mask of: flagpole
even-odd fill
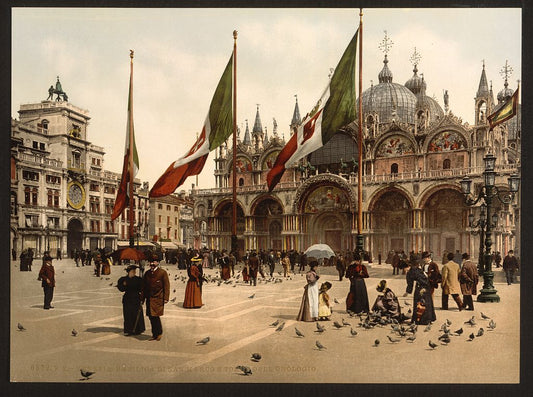
[[[363,251],[362,219],[362,168],[363,164],[362,160],[363,158],[362,154],[363,148],[362,139],[363,141],[362,130],[362,53],[363,26],[362,17],[363,15],[362,8],[360,8],[359,43],[359,81],[358,94],[359,98],[358,121],[358,193],[357,216],[357,227],[356,248],[356,252],[361,254]]]
[[[134,233],[133,229],[134,219],[134,215],[133,202],[134,204],[133,191],[134,165],[133,156],[133,95],[132,91],[133,79],[133,61],[134,51],[130,49],[130,83],[129,102],[128,125],[129,143],[128,147],[129,167],[129,214],[129,246],[133,248],[134,244]]]
[[[231,250],[238,259],[237,250],[237,238],[236,231],[237,215],[236,182],[237,181],[236,174],[237,141],[236,140],[237,123],[236,118],[236,107],[237,85],[236,81],[237,59],[237,32],[235,29],[233,33],[234,40],[233,65],[233,129],[232,172],[232,227],[231,246]]]

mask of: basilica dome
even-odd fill
[[[378,74],[379,84],[375,86],[373,85],[362,93],[362,100],[363,114],[377,113],[379,117],[379,123],[388,123],[393,121],[414,124],[417,99],[416,95],[405,86],[392,82],[392,74],[388,66],[388,61],[385,55],[383,70]]]

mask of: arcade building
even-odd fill
[[[395,82],[386,51],[377,83],[362,93],[363,124],[362,203],[364,247],[375,259],[380,253],[384,259],[388,250],[431,251],[437,259],[445,252],[467,252],[477,259],[479,248],[479,231],[469,226],[469,214],[479,217],[480,206],[467,207],[461,192],[460,181],[464,176],[472,177],[475,193],[483,186],[484,156],[490,153],[496,156],[496,185],[501,192],[508,192],[507,179],[511,174],[520,174],[520,108],[517,116],[489,131],[487,117],[502,105],[515,91],[509,87],[507,63],[505,67],[504,88],[494,97],[492,82],[489,86],[484,63],[481,69],[477,92],[473,93],[474,126],[465,123],[449,109],[449,94],[444,92],[443,108],[436,99],[426,95],[427,83],[418,69],[420,58],[416,51],[411,58],[413,76],[403,84]],[[243,136],[238,130],[237,161],[237,237],[241,251],[267,249],[303,251],[313,243],[327,243],[336,251],[353,250],[356,244],[357,216],[358,120],[354,121],[337,132],[327,144],[287,170],[279,184],[269,193],[266,184],[266,175],[286,142],[278,132],[275,118],[271,137],[263,127],[258,106],[251,131],[247,123]],[[232,147],[231,138],[216,151],[215,172],[216,189],[193,189],[195,246],[229,250],[231,246],[232,193]],[[493,230],[493,250],[505,253],[511,248],[519,253],[520,229],[520,198],[518,194],[510,205],[504,205],[494,199],[493,210],[497,217],[497,224]],[[289,131],[291,135],[301,122],[297,98]]]

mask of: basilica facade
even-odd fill
[[[377,84],[362,92],[363,125],[362,201],[364,247],[374,258],[391,250],[431,251],[437,258],[445,252],[467,252],[477,258],[479,247],[479,231],[469,226],[469,214],[479,217],[480,206],[468,207],[461,192],[460,181],[464,176],[472,177],[476,193],[483,186],[484,156],[490,153],[496,156],[496,185],[502,193],[508,192],[507,179],[511,174],[520,174],[520,114],[490,131],[487,117],[513,95],[506,74],[504,88],[495,96],[488,83],[484,64],[480,71],[479,86],[471,106],[476,118],[472,126],[450,111],[448,93],[444,93],[442,108],[436,99],[426,95],[427,83],[418,70],[419,58],[412,56],[413,76],[403,84],[395,82],[386,53]],[[287,170],[279,184],[269,193],[266,184],[266,176],[286,141],[278,134],[276,120],[271,137],[263,127],[258,107],[252,129],[247,125],[242,138],[239,130],[236,159],[237,187],[237,234],[240,251],[266,249],[303,251],[312,243],[327,243],[336,251],[355,249],[357,225],[358,120],[354,121],[337,132],[327,144]],[[216,189],[193,189],[195,226],[195,246],[230,250],[232,209],[232,149],[229,141],[216,150],[215,167]],[[512,204],[504,205],[495,199],[493,211],[497,216],[493,237],[493,251],[506,252],[510,249],[519,250],[520,216],[520,198],[516,197]],[[291,135],[302,121],[297,99],[289,131]]]

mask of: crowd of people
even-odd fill
[[[159,266],[161,259],[175,259],[179,269],[186,269],[188,277],[183,304],[184,309],[198,309],[202,307],[202,284],[208,280],[204,277],[204,268],[217,268],[221,283],[234,277],[237,263],[241,264],[242,281],[256,287],[258,276],[272,278],[277,266],[279,275],[283,270],[283,277],[290,277],[295,271],[304,272],[306,281],[297,320],[302,321],[321,321],[330,319],[333,305],[328,294],[333,284],[327,281],[319,283],[318,266],[335,266],[341,282],[344,277],[350,281],[345,303],[346,313],[354,314],[376,312],[401,322],[406,321],[416,324],[426,325],[436,321],[434,301],[434,291],[440,286],[442,290],[441,310],[447,310],[450,294],[459,310],[474,310],[473,296],[477,295],[477,285],[479,281],[478,269],[467,254],[447,253],[440,268],[429,252],[410,253],[408,257],[404,252],[389,252],[385,261],[392,266],[394,276],[402,269],[406,282],[406,289],[403,297],[413,294],[413,313],[409,316],[402,312],[397,296],[387,284],[387,280],[381,280],[376,288],[378,295],[370,310],[367,287],[365,281],[370,276],[363,260],[368,262],[369,254],[346,251],[324,259],[308,258],[305,253],[293,250],[287,251],[269,250],[249,251],[242,255],[224,250],[210,250],[180,249],[169,256],[168,252],[144,250],[145,259],[125,267],[126,275],[118,279],[117,288],[124,293],[122,298],[125,335],[138,335],[146,330],[143,315],[143,303],[151,324],[152,340],[160,341],[163,331],[160,317],[164,315],[164,305],[169,302],[170,284],[167,272]],[[94,275],[110,274],[112,264],[121,264],[120,254],[102,249],[94,250],[74,250],[71,254],[77,266],[94,266]],[[51,310],[55,281],[55,274],[51,256],[46,251],[39,275],[44,294],[44,309]],[[511,249],[502,261],[508,285],[514,282],[519,267],[518,261]],[[144,271],[145,264],[149,264],[149,270]],[[140,269],[140,275],[135,274]]]

